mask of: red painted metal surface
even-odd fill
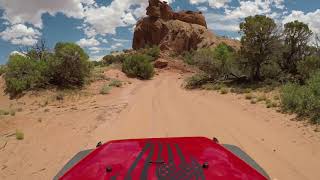
[[[94,180],[123,179],[148,179],[152,180],[165,179],[203,179],[226,180],[266,180],[266,178],[250,166],[222,146],[209,139],[201,137],[169,138],[142,139],[111,141],[101,146],[91,153],[67,172],[60,180],[75,180],[90,179]],[[209,166],[206,168],[202,167],[205,162]]]

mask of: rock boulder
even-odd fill
[[[169,50],[174,51],[178,53],[185,51],[189,51],[193,49],[215,46],[222,42],[224,42],[234,47],[240,46],[238,45],[240,44],[236,41],[215,36],[211,31],[207,29],[207,25],[204,17],[201,12],[185,11],[178,12],[174,12],[170,6],[165,2],[158,0],[149,0],[149,5],[147,8],[147,17],[142,19],[137,22],[134,32],[133,45],[133,49],[138,49],[143,48],[148,45],[156,45],[160,46],[161,50]]]

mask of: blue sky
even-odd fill
[[[134,24],[139,19],[145,16],[145,9],[148,4],[148,0],[39,0],[0,0],[0,64],[6,63],[9,54],[13,51],[28,47],[34,44],[40,39],[45,39],[49,48],[53,48],[55,44],[60,41],[69,42],[74,42],[83,47],[93,60],[98,59],[112,51],[131,48]],[[310,28],[316,33],[320,33],[320,0],[208,0],[168,0],[175,11],[184,10],[199,10],[203,11],[210,29],[219,35],[223,35],[235,38],[239,38],[238,29],[238,25],[246,16],[258,14],[264,14],[275,19],[279,25],[295,20],[299,20],[309,24]]]

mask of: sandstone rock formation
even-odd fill
[[[162,69],[167,67],[168,65],[168,61],[164,59],[157,59],[154,63],[154,67],[157,68],[158,68]]]
[[[211,31],[207,29],[207,25],[204,17],[201,12],[185,11],[178,12],[174,12],[170,6],[166,2],[162,2],[159,0],[149,0],[149,5],[147,8],[147,17],[144,18],[138,21],[134,32],[133,45],[133,49],[139,49],[144,47],[147,45],[151,46],[154,45],[159,45],[162,50],[171,50],[180,53],[184,51],[188,51],[192,49],[215,46],[222,42],[224,42],[234,47],[238,47],[238,43],[235,41],[222,38],[215,36]]]

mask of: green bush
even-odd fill
[[[48,72],[48,67],[46,62],[42,61],[36,61],[27,57],[26,57],[19,55],[14,55],[9,57],[9,60],[7,64],[7,72],[5,76],[6,88],[6,92],[10,94],[12,96],[18,95],[18,94],[23,92],[23,91],[35,88],[44,87],[48,82],[48,78],[46,75],[47,70]]]
[[[8,68],[4,65],[0,65],[0,76],[5,73],[6,73],[7,69]]]
[[[196,74],[192,76],[187,78],[185,81],[186,83],[185,88],[188,89],[194,89],[199,88],[203,85],[207,83],[210,79],[208,76],[209,75],[203,74]]]
[[[320,57],[318,56],[308,56],[303,60],[298,62],[297,69],[298,69],[298,73],[305,79],[309,78],[311,74],[315,73],[316,71],[320,69]]]
[[[114,87],[121,87],[122,86],[122,82],[120,80],[116,79],[112,79],[110,83],[109,82],[109,86]]]
[[[126,76],[133,77],[137,77],[141,79],[150,79],[154,74],[154,68],[149,59],[146,55],[141,55],[137,54],[137,55],[128,56],[123,63],[122,67],[122,71],[128,75]]]
[[[190,65],[195,65],[196,64],[193,58],[194,52],[195,51],[187,51],[182,54],[183,60],[184,62]]]
[[[279,65],[277,64],[275,60],[271,61],[271,62],[267,64],[263,64],[261,68],[261,76],[265,79],[273,80],[274,79],[279,80],[277,79],[281,73],[281,69]]]
[[[258,96],[257,99],[258,102],[264,101],[268,100],[267,99],[266,95],[260,95],[262,96]]]
[[[220,91],[221,94],[228,94],[229,90],[226,88],[222,88]]]
[[[85,81],[90,75],[91,68],[90,63],[88,60],[88,56],[81,47],[73,43],[57,43],[55,47],[55,54],[54,58],[50,58],[48,62],[49,62],[50,74],[52,83],[61,87],[80,87],[84,85]]]
[[[184,56],[185,61],[189,64],[194,64],[199,67],[200,71],[201,70],[208,75],[211,79],[216,80],[221,79],[221,78],[225,79],[231,74],[238,71],[235,62],[235,55],[233,49],[229,46],[223,43],[219,45],[215,48],[210,48],[200,49],[191,54],[185,53],[186,55]]]
[[[11,113],[8,111],[0,109],[0,116],[3,115],[9,115]]]
[[[17,140],[23,140],[24,138],[24,133],[21,131],[20,130],[16,130],[16,131],[15,135]]]
[[[301,86],[296,84],[290,83],[284,86],[281,91],[281,97],[280,95],[282,106],[282,107],[285,111],[294,112],[301,116],[307,116],[311,118],[312,122],[320,123],[320,71],[317,72],[310,76],[312,77],[307,81],[306,85]]]
[[[103,86],[100,91],[100,94],[106,95],[104,94],[109,94],[112,88],[112,87],[107,84],[103,85]]]
[[[151,46],[153,47],[149,48],[142,49],[142,52],[141,53],[151,57],[150,60],[153,61],[154,61],[159,58],[160,54],[160,50],[159,46]]]
[[[103,65],[110,65],[114,63],[122,63],[124,60],[126,56],[127,55],[122,54],[120,55],[107,55],[103,57],[102,62]]]
[[[245,99],[250,100],[254,98],[255,98],[255,96],[251,94],[246,94],[245,97]]]

